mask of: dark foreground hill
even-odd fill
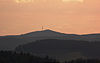
[[[44,58],[42,58],[28,54],[22,53],[23,52],[19,53],[8,51],[0,51],[0,63],[100,63],[100,60],[98,59],[79,59],[68,61],[60,62],[56,60],[52,59],[51,60],[48,56]]]
[[[100,34],[96,34],[82,35],[70,34],[66,34],[54,31],[50,30],[42,30],[44,31],[40,31],[32,32],[20,35],[4,36],[0,36],[0,50],[11,50],[15,49],[16,46],[25,44],[29,43],[33,41],[47,39],[58,39],[71,40],[78,40],[91,41],[100,41]]]
[[[59,63],[59,62],[53,59],[49,59],[49,57],[42,58],[28,54],[23,53],[19,53],[8,51],[0,51],[0,63]]]
[[[20,46],[16,48],[16,51],[22,52],[20,51],[25,52],[26,52],[34,54],[41,56],[46,56],[47,55],[53,58],[54,58],[62,60],[71,59],[82,58],[80,57],[85,58],[100,58],[100,42],[90,42],[86,41],[72,40],[62,40],[52,39],[49,39],[45,40],[38,40],[38,41],[23,45],[20,45]]]

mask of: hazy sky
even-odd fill
[[[83,0],[85,1],[79,0],[36,0],[32,1],[32,0],[27,1],[23,0],[19,2],[20,1],[10,0],[0,0],[0,35],[6,35],[21,34],[33,31],[41,30],[41,27],[44,26],[44,29],[51,29],[59,32],[66,33],[85,34],[88,33],[100,33],[100,0]]]

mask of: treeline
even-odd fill
[[[8,51],[0,51],[0,63],[60,63],[58,62],[57,61],[53,59],[49,59],[49,57],[47,55],[45,58],[41,58],[27,53],[21,53],[23,52],[19,53]]]
[[[50,59],[47,55],[45,58],[38,57],[27,53],[21,53],[23,52],[19,53],[8,51],[0,51],[0,63],[60,63],[60,62],[54,59]],[[98,59],[76,59],[78,60],[66,61],[62,63],[100,63],[100,60]]]

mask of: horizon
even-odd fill
[[[93,34],[100,33],[100,29],[99,31],[100,25],[100,11],[99,7],[100,1],[98,0],[90,1],[92,0],[19,0],[8,0],[10,1],[5,0],[1,0],[0,3],[0,36],[11,35],[18,35],[23,34],[28,32],[41,31],[41,27],[44,26],[44,29],[50,29],[59,32],[69,34],[76,34],[80,35],[87,34]]]
[[[32,31],[20,34],[16,34],[8,35],[0,35],[3,36],[14,36],[26,34],[30,33],[35,32],[47,31],[47,30],[56,32],[66,34],[71,34],[69,33],[65,33],[57,31],[55,31],[50,29],[46,29],[44,30]],[[90,33],[88,34],[74,34],[77,35],[87,35],[96,34],[100,34],[100,33]]]

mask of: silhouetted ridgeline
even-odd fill
[[[39,56],[46,56],[47,55],[53,58],[59,59],[60,60],[73,59],[82,58],[80,57],[85,58],[100,58],[100,42],[90,42],[86,41],[74,40],[65,40],[51,39],[48,39],[44,40],[39,40],[35,42],[30,43],[23,45],[18,46],[15,50],[21,52],[19,51],[30,53],[35,54]]]
[[[49,59],[49,57],[42,58],[28,54],[22,53],[23,52],[19,53],[8,51],[0,51],[0,63],[60,63],[62,62],[55,61],[57,60]],[[78,59],[76,60],[67,61],[63,62],[64,63],[100,63],[100,60],[96,59]]]
[[[100,41],[100,34],[90,34],[84,35],[70,34],[66,34],[54,31],[50,30],[42,30],[44,31],[40,31],[32,32],[20,35],[5,36],[0,36],[0,50],[12,50],[16,48],[16,46],[25,44],[29,43],[33,41],[47,39],[57,39],[72,40],[76,40],[91,41]]]

